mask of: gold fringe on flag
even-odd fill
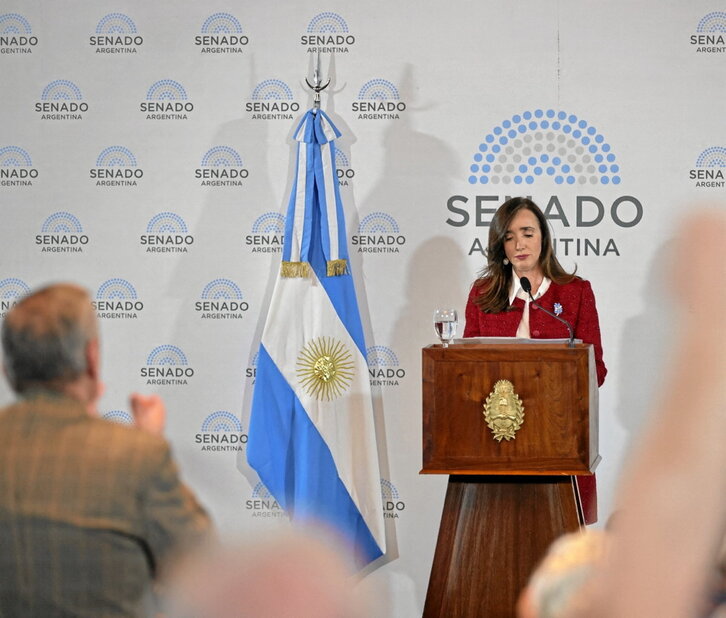
[[[348,273],[347,264],[347,260],[343,259],[333,260],[327,261],[327,276],[339,276],[344,275]]]
[[[310,264],[306,262],[295,262],[283,261],[281,264],[281,272],[280,270],[281,277],[290,278],[307,278],[310,274]]]

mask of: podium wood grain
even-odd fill
[[[554,539],[583,525],[573,475],[591,474],[599,459],[597,390],[592,345],[578,344],[572,349],[563,344],[511,344],[462,344],[447,347],[431,346],[423,349],[423,474],[450,474],[423,615],[427,618],[514,617],[516,601],[530,574]],[[524,407],[524,422],[513,440],[496,442],[483,415],[483,404],[499,379],[509,379]]]

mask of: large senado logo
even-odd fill
[[[389,480],[382,478],[380,479],[382,495],[384,518],[394,519],[398,519],[400,514],[405,510],[406,506],[397,489]]]
[[[300,41],[303,46],[307,47],[307,52],[338,53],[348,53],[351,46],[355,44],[355,37],[350,32],[347,23],[339,14],[331,12],[322,12],[313,17],[308,24],[306,33],[302,35]]]
[[[245,245],[250,248],[251,253],[281,253],[283,244],[286,219],[282,214],[273,212],[267,212],[257,218],[252,224],[251,233],[245,236]]]
[[[292,120],[293,114],[299,112],[301,106],[293,98],[292,90],[285,82],[275,79],[267,79],[259,83],[254,89],[249,100],[245,105],[245,110],[251,114],[251,119],[258,120],[277,120],[281,119]]]
[[[134,420],[132,416],[129,412],[122,410],[112,410],[105,413],[100,417],[106,420],[120,424],[127,425],[134,425]]]
[[[119,278],[112,278],[102,283],[98,290],[93,304],[99,318],[106,319],[137,319],[139,314],[144,308],[144,304],[139,298],[136,289],[129,281]]]
[[[146,385],[177,386],[183,386],[188,385],[188,380],[194,377],[194,369],[190,366],[186,356],[182,349],[176,346],[165,344],[153,348],[147,357],[146,365],[140,369],[140,377],[146,380]]]
[[[84,101],[80,88],[73,82],[61,79],[53,81],[46,85],[41,94],[41,100],[35,103],[35,111],[41,114],[41,120],[83,120],[83,114],[89,110],[88,103]]]
[[[356,247],[358,252],[363,253],[400,253],[400,249],[406,244],[406,238],[401,232],[397,222],[392,216],[384,212],[374,212],[364,217],[358,225],[358,234],[351,236],[351,244]]]
[[[243,451],[243,445],[247,443],[248,435],[243,433],[240,420],[228,411],[216,411],[206,417],[202,424],[201,431],[195,435],[195,443],[201,445],[201,451]]]
[[[716,11],[706,14],[699,22],[696,29],[696,33],[690,36],[690,43],[697,53],[726,53],[726,12],[720,11]]]
[[[355,171],[350,165],[348,157],[342,150],[336,148],[335,153],[335,160],[336,172],[339,182],[339,186],[343,187],[347,187],[351,184],[352,180],[355,176]]]
[[[592,233],[601,225],[631,228],[639,224],[644,213],[640,200],[630,194],[606,199],[592,194],[598,186],[621,184],[620,166],[610,146],[599,132],[585,120],[567,112],[540,109],[515,115],[496,126],[485,136],[474,155],[466,177],[471,186],[502,186],[501,190],[491,194],[453,195],[447,200],[448,217],[445,222],[452,227],[488,227],[498,206],[510,196],[522,194],[522,186],[540,185],[551,191],[559,186],[589,189],[589,194],[572,196],[569,188],[566,200],[558,195],[533,196],[548,220],[565,228],[575,227],[588,230],[585,237],[565,237],[555,234],[555,249],[559,255],[592,256],[621,256],[615,237],[599,238]],[[487,230],[470,241],[468,254],[485,254]]]
[[[84,232],[80,220],[73,214],[61,211],[52,214],[46,218],[41,227],[40,233],[35,236],[35,244],[40,247],[42,253],[82,253],[84,248],[89,242],[89,237]]]
[[[32,34],[32,30],[30,22],[22,15],[15,13],[8,13],[0,15],[0,54],[23,54],[32,53],[34,48],[38,43],[38,38]]]
[[[249,172],[244,166],[240,155],[234,148],[219,145],[210,149],[203,155],[200,166],[195,171],[195,178],[201,181],[200,186],[221,187],[241,187],[249,176]]]
[[[134,21],[126,15],[121,13],[111,13],[104,16],[98,23],[95,30],[95,34],[90,37],[90,46],[94,48],[96,54],[133,54],[138,53],[138,49],[143,43],[143,38],[138,32]]]
[[[202,54],[241,54],[244,48],[249,42],[248,37],[243,34],[243,29],[237,18],[230,14],[221,12],[210,15],[205,21],[202,26],[200,35],[195,36],[194,42]]]
[[[5,146],[0,149],[0,186],[7,187],[28,187],[33,185],[33,180],[38,179],[38,171],[33,165],[31,155],[25,150],[17,146]]]
[[[718,146],[705,149],[698,157],[695,164],[695,168],[690,170],[689,175],[690,179],[695,181],[695,186],[703,188],[723,188],[725,183],[726,163],[726,148]]]
[[[140,103],[140,111],[145,114],[147,120],[187,120],[189,113],[193,112],[195,106],[188,98],[187,92],[179,82],[169,79],[162,79],[152,84],[147,91],[146,100]]]
[[[140,243],[147,253],[188,253],[188,249],[194,242],[194,237],[189,233],[187,225],[183,218],[174,212],[162,212],[153,216],[149,221],[146,228],[146,233],[140,236]]]
[[[390,81],[378,78],[367,81],[361,88],[358,95],[358,100],[352,103],[352,111],[358,114],[358,119],[373,120],[391,120],[400,119],[400,114],[406,110],[406,104],[401,98],[397,87]]]
[[[5,278],[0,281],[0,317],[5,317],[8,311],[14,307],[20,299],[31,291],[30,287],[23,281],[17,278]]]
[[[103,149],[97,157],[95,167],[91,168],[89,174],[91,180],[95,182],[95,186],[112,187],[123,187],[136,186],[144,174],[143,169],[138,166],[136,157],[130,150],[122,146],[116,145]]]
[[[247,302],[243,300],[243,295],[237,284],[228,279],[221,278],[210,281],[203,289],[200,300],[195,303],[195,309],[203,319],[242,319],[249,306]]]
[[[390,347],[378,346],[367,347],[366,354],[371,386],[399,386],[401,379],[405,378],[406,372],[404,368],[400,366],[397,356]]]
[[[280,518],[285,517],[285,512],[261,481],[252,490],[251,498],[245,502],[246,510],[250,511],[252,517],[269,518]]]

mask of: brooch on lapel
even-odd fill
[[[554,303],[554,312],[556,316],[560,316],[562,314],[563,310],[563,308],[561,304],[559,303]]]

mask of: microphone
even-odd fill
[[[574,332],[572,326],[565,320],[553,313],[549,311],[536,302],[531,293],[531,283],[527,277],[520,277],[520,284],[525,293],[529,295],[532,304],[536,306],[547,314],[564,324],[568,328],[569,338],[568,347],[574,347]]]

